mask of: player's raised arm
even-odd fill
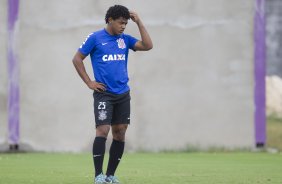
[[[136,50],[145,51],[149,50],[153,48],[153,44],[149,34],[146,29],[144,25],[139,17],[136,12],[130,11],[130,18],[137,24],[141,37],[141,41],[139,41],[135,44],[134,49]]]

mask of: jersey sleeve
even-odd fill
[[[139,40],[134,37],[129,35],[125,35],[127,36],[129,48],[132,50],[134,50],[134,47],[136,43],[136,42]]]
[[[85,40],[81,45],[78,50],[79,51],[83,54],[83,55],[88,56],[89,54],[94,48],[96,44],[96,41],[94,33],[90,33],[92,34],[89,34]]]

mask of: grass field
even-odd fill
[[[282,183],[282,154],[256,153],[249,153],[160,153],[159,154],[145,153],[125,154],[117,173],[123,184],[203,184],[263,184]],[[92,159],[90,154],[49,154],[27,153],[21,154],[0,154],[0,184],[89,184],[93,183],[92,175],[93,171],[92,164]]]
[[[199,152],[183,153],[143,153],[125,154],[117,173],[116,173],[123,184],[277,184],[282,184],[282,120],[274,117],[268,117],[267,122],[267,147],[280,150],[280,153],[274,154],[263,152],[253,153],[255,152],[228,152],[214,153],[210,152],[204,153]],[[34,153],[23,153],[21,154],[0,154],[0,184],[93,184],[93,172],[92,159],[90,154],[78,154]]]
[[[282,119],[276,118],[278,117],[271,116],[267,118],[267,147],[278,149],[280,151],[282,151]]]

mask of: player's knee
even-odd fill
[[[117,141],[121,141],[121,142],[125,141],[125,135],[113,135],[113,139]]]
[[[108,125],[100,125],[102,126],[98,126],[96,129],[96,136],[99,137],[103,137],[107,138],[110,128],[110,126]]]
[[[120,130],[117,130],[113,131],[113,138],[118,141],[124,141],[125,139],[125,134],[126,130],[118,129]]]
[[[107,138],[108,134],[109,133],[103,132],[96,132],[96,137],[102,137]]]

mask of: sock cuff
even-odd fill
[[[125,142],[124,141],[120,141],[113,139],[113,143],[118,144],[125,144]]]
[[[95,140],[102,141],[106,141],[108,139],[104,137],[95,137]]]

